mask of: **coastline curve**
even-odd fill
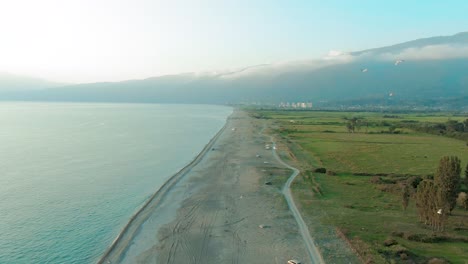
[[[120,261],[125,253],[130,243],[137,233],[140,226],[146,221],[153,210],[158,206],[161,201],[175,184],[179,182],[185,175],[203,159],[205,155],[212,147],[223,132],[225,131],[232,113],[227,118],[224,126],[220,129],[193,160],[184,167],[174,174],[151,196],[137,212],[135,212],[127,223],[119,233],[97,262],[97,264],[112,263]]]

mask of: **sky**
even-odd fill
[[[379,47],[430,36],[451,35],[468,30],[468,1],[404,0],[381,1],[367,0],[302,0],[164,0],[0,0],[0,72],[38,77],[58,82],[77,83],[117,81],[188,72],[205,72],[238,68],[253,65],[311,59],[325,56],[330,50],[353,51]]]

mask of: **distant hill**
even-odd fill
[[[139,102],[178,103],[213,103],[217,104],[251,102],[274,103],[292,101],[304,101],[319,102],[351,100],[380,100],[391,97],[393,101],[413,100],[418,101],[457,100],[458,104],[463,104],[468,96],[468,31],[451,36],[425,38],[385,47],[348,53],[334,52],[321,59],[279,64],[264,64],[231,71],[199,74],[191,73],[112,83],[97,83],[76,85],[18,94],[2,95],[1,99],[80,101]],[[396,63],[399,59],[404,61]]]
[[[38,78],[29,77],[0,72],[0,91],[14,91],[35,90],[63,86],[63,83],[57,83],[51,82]]]

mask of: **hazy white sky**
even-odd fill
[[[468,19],[465,12],[468,7],[467,1],[390,1],[386,3],[368,0],[356,1],[336,0],[326,1],[235,0],[166,0],[0,0],[0,71],[40,77],[55,81],[70,82],[114,81],[193,71],[210,71],[265,63],[307,59],[322,56],[330,50],[357,50],[376,47],[422,37],[453,34],[467,29]]]

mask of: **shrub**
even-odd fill
[[[460,192],[458,196],[456,201],[458,206],[465,209],[466,211],[468,208],[468,195],[464,192]]]
[[[446,261],[446,260],[438,258],[434,258],[430,259],[427,263],[430,264],[447,264],[450,263]]]
[[[316,168],[314,171],[314,172],[319,173],[326,173],[327,171],[327,169],[325,168]]]
[[[450,242],[460,241],[460,240],[455,237],[439,236],[435,235],[417,234],[406,234],[405,237],[407,240],[425,243],[432,243],[445,242],[452,241]],[[462,240],[461,240],[462,243],[464,241]]]
[[[376,174],[374,174],[362,172],[356,172],[358,173],[353,173],[353,175],[358,176],[372,176]]]
[[[399,237],[403,237],[404,236],[404,232],[398,231],[393,231],[391,234],[394,236]]]
[[[419,176],[412,176],[414,177],[410,177],[407,181],[407,183],[415,189],[416,189],[419,184],[423,179]]]
[[[373,176],[370,180],[371,183],[375,184],[379,184],[381,181],[380,177],[378,176]]]
[[[398,243],[395,239],[389,238],[387,238],[383,243],[383,245],[387,247],[398,244]]]

